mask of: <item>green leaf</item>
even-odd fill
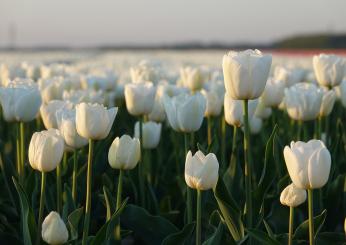
[[[169,235],[163,240],[162,245],[176,245],[183,244],[187,241],[188,241],[195,228],[195,223],[192,223],[185,225],[183,229],[182,230],[175,233]]]
[[[111,218],[111,214],[114,212],[115,208],[114,201],[110,192],[106,186],[103,186],[103,190],[104,196],[106,207],[107,212],[106,216],[106,220],[109,221]]]
[[[161,244],[164,239],[169,235],[178,232],[177,227],[167,220],[160,216],[154,216],[150,214],[144,209],[138,206],[132,205],[131,204],[126,207],[121,216],[122,224],[127,228],[133,231],[135,235],[139,236],[145,243],[150,244]]]
[[[221,244],[223,232],[224,232],[224,224],[221,222],[220,222],[217,229],[216,230],[210,238],[208,238],[204,243],[203,241],[203,245],[216,245]]]
[[[294,239],[298,239],[296,240],[303,239],[308,239],[309,235],[309,220],[307,219],[297,227],[294,233]],[[325,210],[323,210],[321,214],[313,218],[314,226],[314,230],[315,237],[317,236],[325,221],[327,215],[327,211]]]
[[[316,240],[317,244],[326,244],[341,245],[345,245],[345,234],[343,233],[327,232],[323,232],[318,235]]]
[[[24,191],[21,185],[16,181],[14,177],[12,177],[12,179],[16,189],[19,196],[21,212],[21,226],[23,234],[22,235],[24,245],[30,245],[34,242],[36,234],[36,224],[33,212],[29,204],[27,196]]]
[[[79,222],[82,216],[83,216],[84,210],[82,206],[81,208],[74,210],[68,217],[68,225],[70,229],[70,240],[74,240],[78,238],[78,228]]]
[[[269,235],[262,231],[255,229],[247,229],[247,233],[248,233],[250,237],[252,237],[262,244],[271,245],[280,245],[280,242],[270,237]]]
[[[263,222],[267,232],[270,237],[274,239],[275,237],[275,235],[267,222],[263,219]]]
[[[244,236],[244,231],[243,224],[241,220],[241,212],[236,202],[234,201],[223,182],[222,178],[219,178],[218,181],[217,185],[214,191],[214,195],[217,201],[220,210],[228,228],[232,236],[235,241],[241,240]]]

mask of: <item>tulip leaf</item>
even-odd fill
[[[21,213],[21,228],[23,233],[22,236],[24,244],[25,245],[30,245],[34,243],[34,241],[36,234],[36,224],[32,208],[30,207],[27,196],[22,187],[15,179],[13,176],[12,179],[16,189],[19,196]]]
[[[275,235],[268,223],[263,219],[263,222],[267,232],[270,237],[274,239],[275,237]]]
[[[203,245],[216,245],[223,244],[222,242],[222,238],[224,230],[224,225],[221,221],[213,234],[205,241],[204,240]],[[235,244],[234,240],[233,243],[228,243],[231,244]]]
[[[266,233],[262,231],[255,229],[247,229],[247,233],[248,233],[250,237],[252,237],[262,244],[271,245],[280,245],[281,243],[276,240],[277,239],[272,238]]]
[[[241,212],[237,204],[228,191],[221,177],[220,179],[219,177],[217,185],[214,191],[214,195],[217,201],[220,210],[228,228],[234,240],[237,241],[241,240],[244,236],[244,231],[243,224],[241,220]]]
[[[316,241],[317,244],[326,244],[341,245],[345,245],[345,234],[343,233],[327,232],[323,232],[318,235]]]
[[[83,215],[84,211],[83,207],[80,208],[75,210],[68,216],[68,225],[70,229],[70,240],[74,240],[78,238],[78,227],[80,220]]]
[[[297,227],[294,233],[294,239],[308,239],[309,235],[309,220],[307,219]],[[325,221],[327,214],[327,210],[323,210],[321,214],[313,218],[314,226],[314,230],[315,238],[318,234],[318,233],[321,229]]]
[[[115,209],[114,203],[112,196],[110,192],[106,186],[103,186],[103,190],[104,196],[106,207],[107,212],[106,216],[106,220],[109,221],[111,219],[111,215]]]
[[[183,244],[190,239],[191,235],[193,232],[195,228],[195,223],[191,223],[186,225],[185,225],[183,229],[182,230],[175,233],[169,235],[163,240],[162,245],[176,245]]]
[[[63,196],[64,194],[64,199],[66,200],[63,207],[63,208],[62,218],[65,222],[67,219],[68,214],[72,212],[72,211],[76,209],[75,204],[72,197],[72,193],[70,187],[65,183],[64,187],[64,191]]]
[[[137,206],[131,204],[126,206],[121,216],[122,224],[127,228],[133,231],[135,235],[139,237],[147,244],[161,244],[164,239],[169,235],[175,233],[179,231],[175,225],[174,225],[166,219],[160,216],[154,216],[150,214],[144,209],[138,206]]]

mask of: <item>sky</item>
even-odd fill
[[[250,43],[266,43],[294,35],[326,32],[333,33],[346,33],[346,0],[341,0],[0,0],[0,47],[8,46],[9,43],[14,42],[15,46],[26,47],[54,46],[89,47],[105,45],[152,45],[197,42],[206,44],[214,42],[219,42],[231,44],[243,42]]]

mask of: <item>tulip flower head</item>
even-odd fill
[[[291,142],[291,145],[284,148],[284,156],[286,164],[287,169],[292,181],[296,187],[304,189],[313,189],[320,188],[324,186],[328,180],[330,171],[331,163],[331,158],[330,154],[328,150],[322,141],[318,140],[311,140],[307,142],[296,141],[298,142]]]
[[[280,199],[281,204],[284,205],[291,207],[296,207],[305,202],[307,197],[306,190],[298,188],[292,183],[289,185],[281,192]]]
[[[206,101],[206,104],[205,117],[214,116],[212,117],[218,116],[220,115],[223,103],[222,105],[222,101],[223,102],[216,91],[208,91],[203,89],[201,92],[201,94],[205,97]]]
[[[143,140],[142,145],[143,149],[152,149],[156,148],[159,143],[161,135],[161,127],[162,127],[161,123],[157,123],[150,121],[148,122],[143,123]],[[136,122],[134,131],[134,135],[136,138],[140,138],[140,130],[139,126],[140,126],[139,122]]]
[[[313,57],[313,66],[316,78],[318,83],[323,86],[327,86],[332,87],[336,86],[340,84],[344,75],[345,67],[346,65],[344,61],[341,57],[335,55],[331,55],[321,54]]]
[[[61,109],[65,107],[67,108],[71,108],[74,106],[73,105],[67,102],[60,100],[53,100],[51,101],[50,101],[46,104],[42,104],[40,108],[40,114],[44,125],[46,129],[53,128],[57,129],[58,127],[56,115],[56,112]]]
[[[199,190],[206,190],[211,189],[215,187],[217,183],[219,174],[218,172],[219,168],[219,164],[215,154],[211,153],[205,156],[201,151],[196,152],[193,156],[190,150],[186,156],[185,169],[185,180],[187,185],[191,188]]]
[[[279,105],[282,101],[284,96],[284,93],[285,83],[280,80],[273,79],[269,79],[266,84],[263,94],[261,96],[261,100],[265,106],[270,107],[275,107]]]
[[[199,69],[198,68],[186,67],[185,68],[181,68],[180,71],[181,78],[184,86],[185,87],[189,88],[192,91],[196,91],[200,90],[203,86],[203,77]]]
[[[67,242],[68,238],[68,231],[64,222],[60,217],[60,216],[57,212],[53,211],[52,211],[47,215],[42,224],[42,239],[47,243],[52,245],[63,244]]]
[[[332,90],[322,89],[323,93],[322,101],[320,111],[319,113],[319,117],[324,117],[328,116],[331,112],[333,108],[336,98],[336,94],[334,90]]]

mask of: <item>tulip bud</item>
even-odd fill
[[[292,141],[290,147],[286,146],[284,149],[284,156],[287,168],[292,181],[296,187],[304,189],[313,189],[320,188],[324,186],[328,180],[330,171],[331,161],[331,157],[329,152],[322,141],[318,140],[311,140],[306,143],[301,141],[295,142]]]
[[[319,113],[321,107],[322,99],[322,95],[323,97],[322,91],[312,84],[304,83],[300,83],[285,89],[285,104],[288,114],[292,119],[296,120],[305,121],[312,120],[316,119]]]
[[[214,116],[219,116],[221,112],[222,106],[222,101],[216,91],[208,91],[203,89],[201,92],[201,94],[205,97],[206,101],[206,104],[205,117]]]
[[[200,90],[203,86],[203,78],[198,68],[187,67],[185,68],[181,68],[180,71],[181,78],[184,86],[185,87],[189,88],[191,91],[195,91]]]
[[[167,118],[170,125],[174,130],[184,132],[195,132],[201,127],[206,107],[206,101],[204,97],[200,93],[196,93],[192,95],[182,93],[177,96],[171,98],[166,95],[164,96],[163,100]]]
[[[64,141],[60,134],[58,130],[54,129],[45,130],[40,132],[35,132],[32,136],[29,146],[29,162],[32,168],[42,172],[48,172],[54,170],[60,162],[62,158],[64,150]]]
[[[138,138],[133,138],[133,139],[129,136],[124,134],[121,138],[117,137],[118,138],[115,138],[110,147],[108,154],[108,160],[111,167],[115,169],[123,169],[121,170],[131,169],[135,168],[141,156],[140,147],[140,142]]]
[[[99,104],[81,103],[76,106],[76,128],[79,135],[87,139],[99,140],[103,139],[107,137],[110,131],[117,113],[118,109],[117,107],[108,109],[108,110],[102,105]]]
[[[151,112],[154,105],[155,97],[155,88],[151,82],[145,82],[141,83],[136,83],[126,84],[125,87],[125,97],[126,105],[127,109],[130,114],[135,116],[146,115],[150,113]]]
[[[147,122],[143,123],[143,138],[142,147],[145,149],[152,149],[156,148],[159,143],[161,134],[161,123],[157,123],[149,121],[150,122]],[[140,130],[139,126],[140,126],[139,122],[136,122],[134,132],[134,136],[139,139],[140,137]]]
[[[324,117],[328,116],[331,112],[333,108],[336,99],[336,95],[334,91],[333,90],[321,89],[323,90],[323,94],[321,106],[319,114],[320,117]]]
[[[64,107],[72,107],[72,105],[67,103],[67,102],[59,100],[53,100],[51,101],[50,101],[46,104],[42,104],[40,108],[40,114],[43,122],[46,129],[53,128],[57,129],[58,127],[57,123],[56,112]]]
[[[274,74],[275,79],[281,81],[285,84],[285,87],[290,87],[294,85],[303,81],[305,75],[305,71],[303,69],[295,68],[289,68],[280,66],[276,66],[278,67],[275,67]]]
[[[219,164],[215,154],[211,153],[205,156],[201,151],[196,152],[193,157],[191,151],[189,151],[186,157],[185,168],[185,180],[187,185],[191,188],[199,190],[206,190],[211,189],[215,187],[217,183],[219,174],[218,172],[219,168]]]
[[[237,52],[231,51],[223,57],[223,65],[222,63],[226,91],[233,99],[238,100],[243,100],[247,99],[252,100],[258,98],[262,94],[266,84],[268,77],[271,65],[272,60],[271,55],[264,55],[258,50],[247,50],[242,52]]]
[[[340,84],[344,75],[345,65],[345,63],[343,59],[335,55],[331,55],[321,54],[313,57],[313,66],[316,78],[318,83],[323,86],[336,86]]]
[[[280,80],[269,79],[266,84],[266,86],[262,95],[261,94],[261,99],[264,105],[268,107],[273,107],[277,106],[282,102],[284,95],[284,93],[285,83]]]
[[[42,224],[42,239],[47,243],[52,245],[63,244],[67,242],[68,238],[68,231],[65,224],[58,213],[52,210],[49,214],[44,220]]]
[[[289,185],[281,192],[280,199],[281,204],[284,205],[291,207],[296,207],[305,202],[307,197],[306,190],[298,188],[293,184],[293,183]]]

